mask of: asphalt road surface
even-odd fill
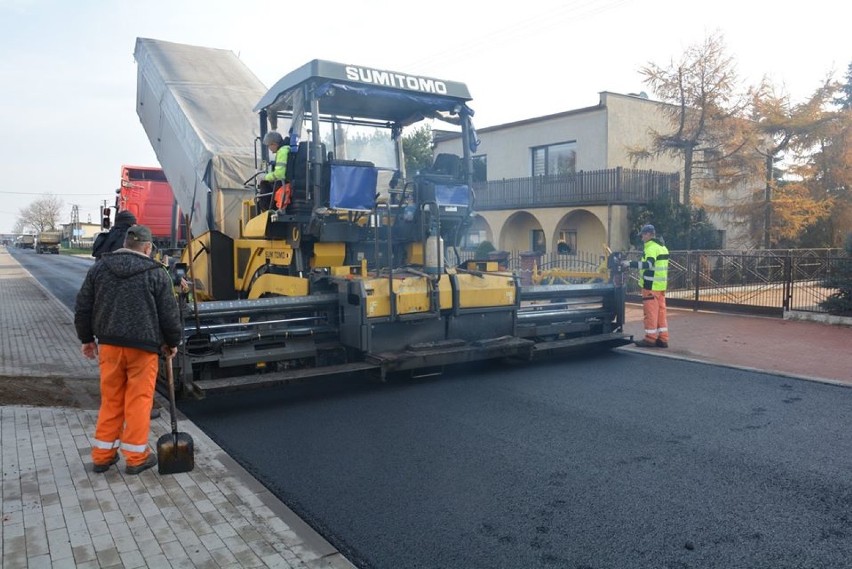
[[[347,379],[223,396],[179,404],[183,411],[230,454],[362,569],[591,568],[847,568],[852,566],[852,431],[849,427],[852,389],[617,350],[601,356],[514,366],[499,364],[473,366],[439,377],[378,385]],[[64,259],[21,251],[14,255],[69,307],[74,298],[61,290],[79,286],[90,261],[70,258],[63,277],[43,266]]]
[[[82,284],[88,269],[92,266],[94,259],[68,255],[37,254],[34,250],[24,249],[17,249],[10,247],[7,251],[40,283],[64,305],[73,310],[77,294]]]
[[[847,427],[852,391],[841,387],[617,351],[600,357],[517,367],[487,366],[424,381],[401,381],[386,385],[336,383],[234,395],[183,405],[182,409],[217,442],[360,567],[369,568],[771,568],[849,568],[852,557],[852,431]]]

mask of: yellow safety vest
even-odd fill
[[[665,291],[667,287],[667,277],[669,261],[669,252],[667,248],[654,239],[650,239],[644,243],[644,255],[639,265],[640,273],[640,285],[646,290]]]

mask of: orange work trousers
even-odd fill
[[[644,339],[649,342],[654,343],[658,339],[667,343],[669,340],[669,333],[667,325],[665,291],[656,291],[642,290],[644,330]]]
[[[150,426],[150,416],[159,362],[158,354],[134,348],[100,344],[98,348],[99,355],[101,399],[91,457],[95,464],[110,463],[120,447],[128,466],[137,466],[145,462],[149,452],[148,441]]]
[[[291,184],[287,182],[276,189],[273,196],[273,202],[277,210],[287,209],[285,208],[290,204],[292,191],[291,190]]]

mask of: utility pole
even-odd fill
[[[79,247],[80,234],[79,209],[78,204],[72,204],[71,217],[71,224],[72,232],[70,241],[71,245],[75,248]]]

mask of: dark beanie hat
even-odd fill
[[[123,210],[116,215],[115,223],[120,223],[132,225],[136,224],[137,220],[135,216],[131,212],[127,210]]]

